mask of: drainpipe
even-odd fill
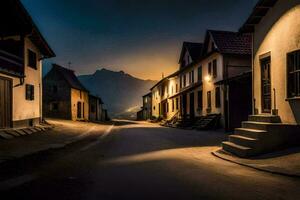
[[[257,109],[256,108],[256,101],[254,91],[255,93],[254,88],[255,75],[254,66],[254,33],[251,33],[251,37],[252,41],[251,43],[252,45],[251,49],[252,48],[251,62],[252,68],[252,104],[253,108],[252,109],[253,115],[257,115],[258,113]]]

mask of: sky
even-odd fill
[[[72,62],[71,67],[78,75],[94,73],[98,69],[104,68],[116,71],[122,71],[143,79],[159,80],[164,75],[171,74],[177,70],[179,57],[183,41],[202,42],[207,29],[237,31],[250,14],[257,0],[41,0],[21,0],[44,36],[57,56],[52,59],[47,60],[45,64],[46,68],[52,63],[56,63],[68,67],[68,63]]]

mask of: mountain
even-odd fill
[[[109,113],[113,117],[118,117],[131,118],[136,116],[135,113],[140,109],[142,102],[142,96],[149,92],[149,89],[157,82],[150,80],[144,80],[136,78],[122,71],[118,72],[111,71],[104,68],[96,71],[94,74],[89,75],[85,75],[77,76],[82,83],[93,95],[97,95],[101,97]]]

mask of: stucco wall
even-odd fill
[[[88,120],[89,118],[89,97],[87,92],[85,92],[75,89],[72,88],[71,91],[71,104],[72,120]],[[84,103],[84,116],[81,117],[83,118],[78,119],[77,116],[77,104],[78,102]],[[81,92],[81,96],[80,94]]]
[[[255,106],[260,114],[262,109],[261,100],[261,75],[260,56],[269,52],[271,56],[271,77],[272,99],[272,109],[274,109],[274,97],[273,88],[276,88],[276,102],[279,115],[284,123],[300,123],[300,100],[286,101],[287,83],[286,54],[289,52],[300,49],[300,0],[279,0],[277,4],[272,8],[259,24],[255,27],[254,40],[254,67],[253,65],[254,73],[254,97],[256,101]]]
[[[13,94],[12,115],[13,121],[20,121],[39,118],[41,117],[41,107],[42,103],[41,96],[41,82],[42,64],[40,60],[37,64],[37,69],[34,69],[27,66],[28,61],[27,54],[27,49],[34,51],[37,55],[37,59],[41,58],[41,55],[39,51],[35,46],[29,39],[25,38],[24,52],[25,54],[24,58],[25,60],[25,79],[23,85],[17,86],[20,82],[20,79],[9,76],[3,75],[5,74],[0,74],[1,76],[6,77],[12,79],[13,85]],[[32,101],[26,100],[26,84],[34,85],[34,100]]]

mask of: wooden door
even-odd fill
[[[8,128],[12,127],[12,81],[9,79],[4,78],[0,77],[0,128]]]
[[[270,70],[271,65],[270,58],[267,58],[261,61],[261,83],[262,101],[262,112],[265,113],[271,113],[271,75]]]
[[[82,106],[82,104],[83,103],[79,102],[77,104],[77,118],[80,119],[81,119],[82,113],[81,115],[82,112],[82,108],[81,110]]]

